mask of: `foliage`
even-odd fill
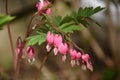
[[[99,23],[91,18],[90,17],[96,13],[104,9],[100,7],[95,8],[91,7],[85,7],[87,8],[82,9],[84,8],[79,8],[78,12],[74,12],[74,10],[70,15],[66,15],[66,16],[62,18],[61,16],[56,16],[52,19],[51,23],[57,28],[61,31],[68,34],[69,32],[69,34],[74,32],[75,31],[80,31],[83,29],[78,25],[80,24],[84,25],[86,28],[89,24],[87,20],[90,20],[100,26]],[[39,34],[34,36],[29,37],[28,40],[28,45],[34,45],[38,43],[40,46],[44,41],[45,43],[46,35],[46,34],[49,30],[53,32],[53,33],[57,33],[59,32],[55,32],[57,31],[53,29],[51,25],[48,21],[49,21],[47,15],[43,14],[43,15],[46,20],[45,24],[43,25],[42,25],[35,30],[38,32],[39,32]]]
[[[119,73],[116,69],[112,68],[107,68],[109,69],[105,69],[104,73],[103,80],[116,80],[117,77]]]
[[[39,46],[40,45],[44,42],[46,41],[46,34],[44,33],[39,33],[39,34],[32,36],[31,36],[27,38],[28,40],[27,46],[28,45],[35,45],[37,42]]]
[[[2,29],[3,25],[4,25],[9,22],[13,20],[15,17],[7,15],[8,16],[4,15],[0,15],[0,29]]]

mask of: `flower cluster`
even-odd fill
[[[54,35],[49,31],[48,32],[46,38],[47,42],[47,46],[46,46],[48,53],[50,50],[52,45],[53,47],[54,45],[54,53],[56,56],[59,51],[62,56],[62,61],[65,61],[66,59],[66,55],[68,51],[68,44],[67,43],[63,43],[62,38],[62,36],[58,34]]]
[[[58,51],[62,56],[62,61],[65,61],[66,59],[66,54],[69,53],[71,59],[71,63],[72,67],[76,64],[79,66],[80,65],[79,61],[81,61],[82,65],[82,69],[84,70],[88,69],[92,71],[93,71],[92,62],[91,64],[90,58],[88,54],[82,54],[79,52],[78,52],[74,49],[70,48],[68,44],[65,42],[63,42],[63,39],[61,35],[59,34],[55,34],[55,35],[49,31],[48,32],[46,38],[47,44],[46,48],[48,52],[50,51],[52,46],[54,47],[54,54],[57,55]]]
[[[17,42],[17,46],[16,44],[17,47],[15,51],[16,53],[16,58],[20,55],[18,54],[22,54],[22,57],[26,50],[28,56],[29,59],[27,60],[31,63],[33,63],[35,59],[34,60],[34,56],[35,52],[33,47],[32,46],[28,46],[25,51],[25,49],[23,47],[22,49],[23,43],[20,37],[18,37]],[[21,50],[22,50],[22,51],[21,52]]]
[[[38,11],[41,16],[43,12],[44,13],[49,15],[51,12],[51,8],[50,8],[47,6],[51,3],[47,0],[39,0],[41,1],[37,2],[36,6]]]

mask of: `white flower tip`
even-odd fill
[[[86,65],[82,64],[84,65],[81,66],[82,70],[86,71],[87,69]]]
[[[63,55],[62,57],[62,61],[65,62],[66,58],[66,55]]]
[[[48,52],[49,52],[51,48],[51,47],[48,43],[46,47],[47,51]]]
[[[56,48],[54,48],[54,55],[57,55],[58,53],[58,49]]]
[[[71,60],[71,64],[73,68],[75,65],[75,60]]]
[[[43,0],[38,0],[42,3],[45,1]]]
[[[80,64],[78,60],[76,63],[79,67]]]
[[[35,62],[35,58],[30,59],[29,57],[28,61],[31,65]]]

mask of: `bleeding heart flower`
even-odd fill
[[[53,44],[54,38],[54,36],[49,30],[46,37],[47,42],[49,45]]]
[[[47,0],[39,0],[41,1],[37,2],[36,6],[38,11],[41,16],[43,12],[44,13],[49,15],[51,12],[51,8],[48,7],[48,8],[45,8],[47,5],[51,3]],[[43,9],[44,7],[45,9]]]
[[[52,43],[53,45],[54,37],[54,36],[49,30],[46,37],[47,44],[46,48],[47,48],[48,53],[49,52],[51,48]]]
[[[58,47],[62,42],[62,36],[58,34],[57,33],[54,37],[54,48],[55,46],[54,50],[54,54],[57,55],[58,51]]]
[[[70,49],[70,55],[72,68],[75,64],[75,61],[77,65],[81,65],[79,63],[80,56],[81,58],[81,53],[79,51],[77,54],[77,51],[72,49]]]
[[[22,43],[23,43],[20,37],[18,37],[17,42],[17,49],[14,51],[18,54],[20,54],[20,51],[22,47]],[[22,49],[21,53],[23,54],[24,53],[24,49]]]
[[[76,53],[77,54],[76,50],[70,49],[70,57],[73,61],[76,57]]]
[[[58,45],[62,43],[62,36],[58,34],[57,33],[54,37],[54,47],[58,48]]]
[[[82,60],[86,62],[87,63],[89,59],[89,55],[87,54],[83,54],[82,56]]]
[[[93,71],[93,67],[91,61],[89,61],[89,55],[87,54],[83,54],[82,57],[82,66],[86,67],[87,68],[92,71]]]
[[[32,46],[28,46],[26,50],[28,55],[29,59],[33,59],[34,57],[35,52],[33,47]]]
[[[58,50],[62,55],[62,61],[65,61],[66,60],[66,56],[68,49],[68,44],[66,43],[62,43],[58,45]]]

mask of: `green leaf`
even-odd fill
[[[70,16],[71,17],[73,21],[77,23],[78,21],[77,20],[78,14],[77,13],[73,11]]]
[[[40,45],[46,41],[46,34],[44,33],[39,34],[42,35],[40,36],[41,38],[40,40],[39,38],[38,45]]]
[[[65,16],[62,20],[60,24],[66,23],[71,21],[73,19],[71,17],[67,15],[68,16]]]
[[[87,18],[96,24],[100,27],[102,27],[102,25],[97,21],[91,18]]]
[[[108,68],[107,70],[106,68],[103,74],[103,79],[101,80],[117,80],[118,74],[119,76],[119,71],[115,68]]]
[[[46,34],[44,33],[40,33],[37,35],[28,37],[27,39],[28,41],[27,45],[34,45],[38,43],[38,45],[40,45],[44,42],[46,41]]]
[[[73,31],[79,31],[83,30],[79,27],[81,26],[75,25],[71,25],[67,27],[62,29],[61,30],[66,33],[73,33]]]
[[[105,8],[101,8],[100,5],[98,8],[97,6],[94,10],[94,14],[104,9]]]
[[[83,9],[84,8],[79,8],[78,12],[78,16],[87,17],[89,17],[100,11],[104,9],[105,8],[101,8],[100,6],[95,8],[91,7],[87,7]]]
[[[0,15],[0,27],[1,27],[5,24],[13,20],[15,17],[7,15],[8,16],[4,15]]]
[[[70,26],[71,25],[76,24],[73,22],[68,22],[70,23],[65,23],[58,27],[61,29],[63,29]]]
[[[90,24],[85,20],[81,20],[80,22],[83,26],[84,24],[84,27],[86,27]]]
[[[52,22],[54,23],[54,25],[59,26],[61,22],[62,17],[60,16],[56,16],[55,19],[54,17]]]

